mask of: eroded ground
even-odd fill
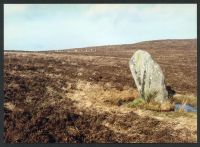
[[[153,57],[161,66],[166,77],[166,83],[172,87],[178,94],[186,94],[196,96],[196,69],[197,65],[196,57],[196,40],[188,40],[178,41],[172,40],[170,41],[162,41],[146,42],[133,45],[99,47],[80,49],[76,51],[57,53],[53,52],[39,53],[4,52],[4,86],[5,102],[4,106],[5,110],[4,133],[5,142],[20,143],[46,143],[48,142],[69,143],[159,143],[196,142],[197,136],[197,118],[196,113],[162,112],[157,112],[134,108],[130,108],[126,105],[131,101],[138,97],[137,91],[128,66],[129,59],[137,49],[144,49],[151,53]]]

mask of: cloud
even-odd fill
[[[57,4],[31,4],[33,5],[6,4],[4,10],[5,10],[4,17],[4,37],[5,49],[24,49],[35,50],[56,49],[80,47],[113,44],[117,44],[132,43],[147,40],[174,38],[195,38],[197,33],[196,18],[197,20],[196,11],[196,5],[190,4],[133,4]]]
[[[7,16],[12,15],[18,13],[22,13],[26,12],[26,11],[30,6],[31,5],[23,4],[4,4],[4,15]]]

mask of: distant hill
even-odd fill
[[[167,50],[174,49],[185,50],[186,48],[189,49],[193,49],[197,48],[197,39],[168,39],[166,40],[161,40],[145,41],[132,44],[113,45],[96,46],[90,47],[80,48],[64,49],[45,51],[27,51],[19,50],[21,51],[11,50],[5,50],[5,52],[79,52],[77,53],[84,52],[112,52],[119,51],[128,52],[133,50],[131,49],[158,49]]]
[[[126,58],[130,58],[132,54],[135,50],[140,49],[146,50],[151,53],[153,53],[156,51],[162,50],[163,51],[176,50],[183,51],[187,49],[187,50],[196,51],[197,47],[197,40],[195,39],[180,39],[172,40],[168,39],[170,40],[162,40],[146,41],[133,44],[112,45],[102,46],[98,46],[82,48],[76,48],[68,50],[68,49],[61,50],[58,52],[68,52],[74,54],[80,54],[102,56],[111,56],[118,57],[118,56]],[[120,55],[119,53],[120,51]]]

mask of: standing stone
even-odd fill
[[[153,97],[154,100],[158,102],[162,102],[167,99],[168,93],[166,89],[164,77],[163,73],[159,65],[154,61],[149,53],[145,51],[139,50],[135,52],[135,53],[132,57],[129,62],[129,66],[136,85],[139,92],[142,98],[144,98],[146,101],[149,97]]]

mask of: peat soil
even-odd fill
[[[4,52],[4,139],[6,143],[191,143],[197,141],[196,117],[196,113],[158,112],[128,108],[126,104],[138,96],[137,91],[128,66],[129,59],[137,49],[142,49],[151,53],[153,57],[160,65],[166,77],[166,83],[172,87],[178,93],[196,95],[196,79],[197,55],[196,40],[166,40],[162,41],[156,41],[146,42],[130,45],[108,46],[67,50],[51,52],[30,53],[24,52]]]

